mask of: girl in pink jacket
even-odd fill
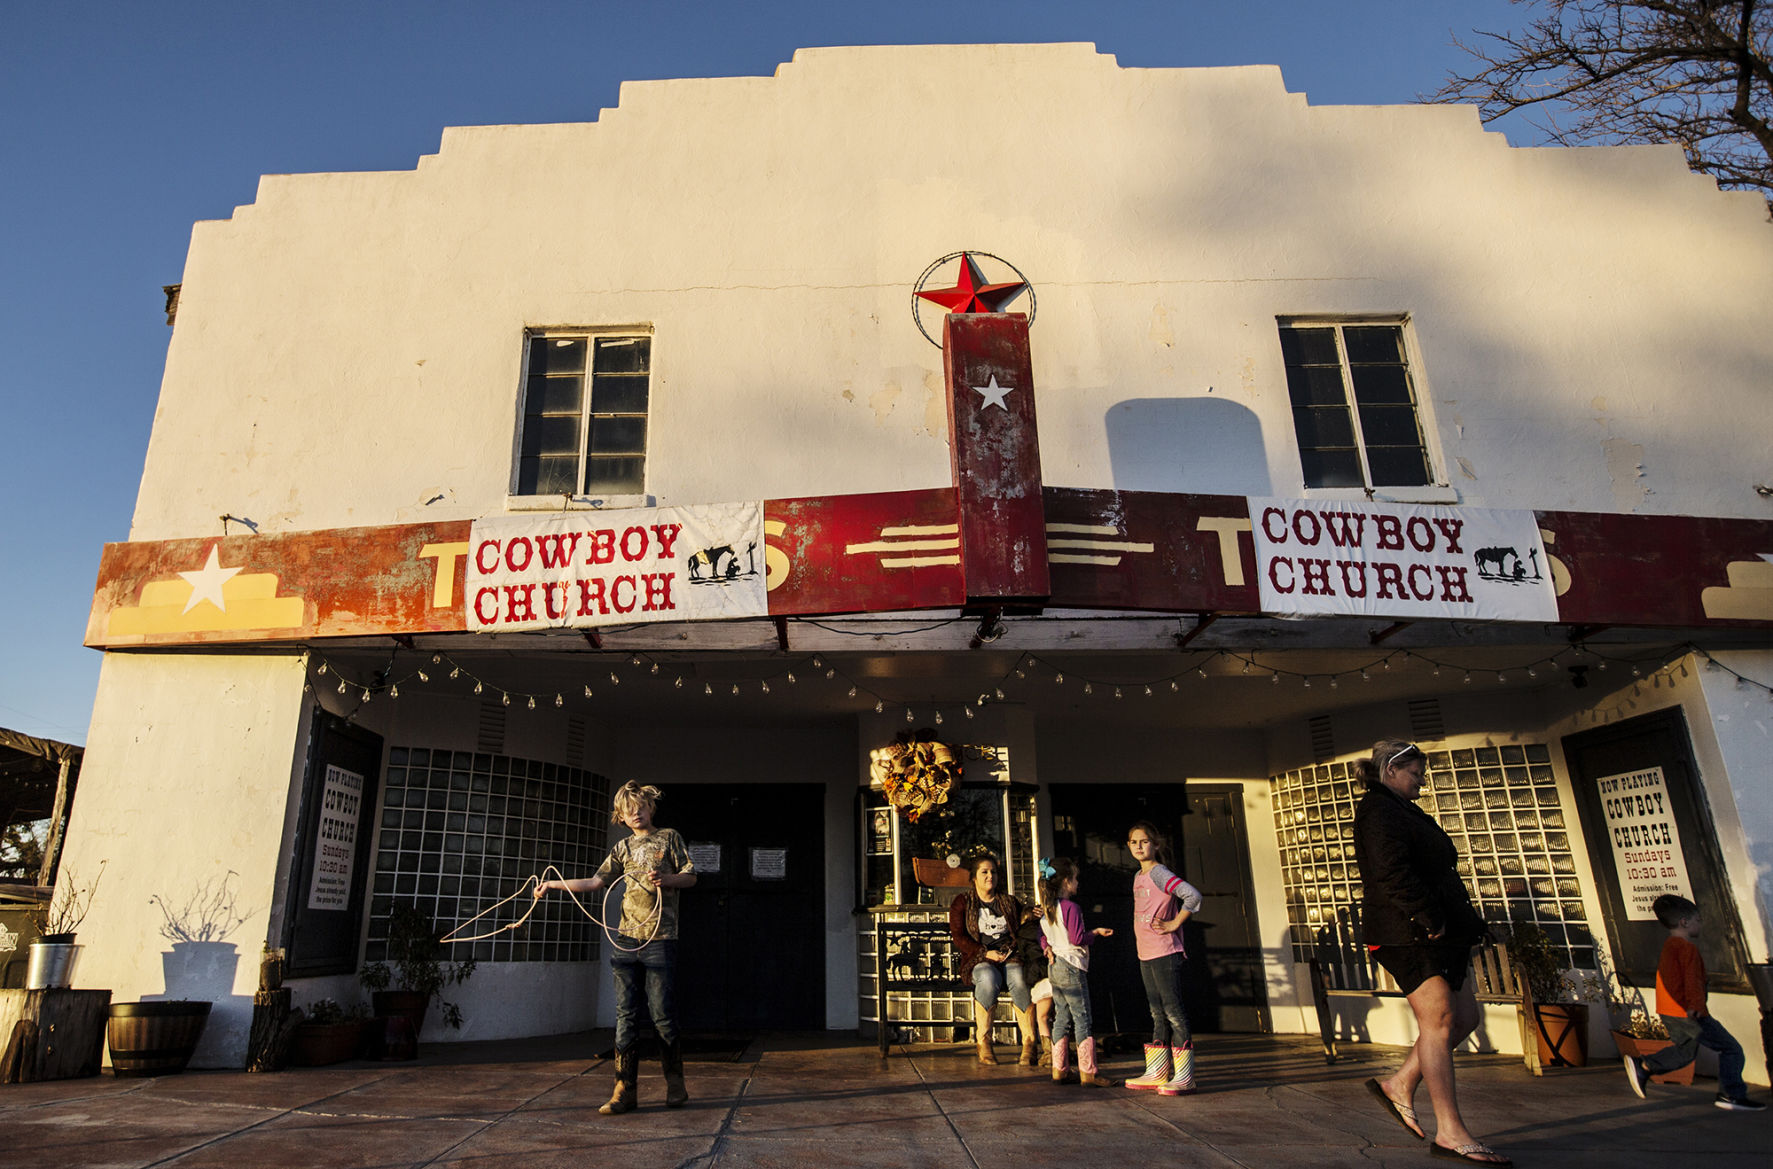
[[[1156,1090],[1162,1095],[1175,1096],[1194,1092],[1192,1037],[1181,999],[1180,968],[1185,957],[1180,927],[1202,905],[1201,893],[1162,865],[1166,840],[1153,824],[1141,820],[1129,829],[1128,846],[1141,871],[1133,879],[1134,930],[1141,975],[1153,1021],[1153,1039],[1145,1048],[1147,1064],[1145,1075],[1126,1080],[1127,1088]]]

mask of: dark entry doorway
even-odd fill
[[[1592,868],[1605,909],[1614,966],[1621,978],[1639,987],[1654,987],[1660,949],[1667,935],[1649,909],[1654,894],[1671,891],[1697,901],[1704,912],[1705,928],[1699,940],[1712,990],[1748,991],[1747,949],[1706,797],[1694,760],[1685,716],[1678,707],[1565,737],[1563,745]],[[1566,927],[1574,944],[1591,936],[1581,922]]]
[[[1138,969],[1136,948],[1132,935],[1132,879],[1138,869],[1125,845],[1127,831],[1137,820],[1150,820],[1171,840],[1171,868],[1203,892],[1204,907],[1185,928],[1184,1000],[1192,1029],[1201,1032],[1266,1030],[1267,1010],[1259,942],[1255,929],[1253,888],[1242,821],[1241,790],[1234,785],[1198,787],[1178,783],[1139,785],[1105,784],[1057,784],[1050,786],[1055,850],[1081,863],[1079,904],[1090,927],[1109,925],[1117,932],[1092,947],[1090,978],[1092,1011],[1099,1032],[1148,1033],[1150,1016]]]
[[[690,1030],[822,1029],[825,1025],[824,876],[824,786],[819,784],[672,784],[660,809],[659,824],[677,829],[690,846],[700,872],[698,884],[681,895],[677,995],[680,1024]]]
[[[1189,815],[1181,875],[1203,893],[1203,908],[1185,925],[1185,941],[1190,953],[1203,952],[1207,961],[1189,965],[1184,988],[1191,1011],[1197,1002],[1216,1025],[1201,1030],[1264,1032],[1271,1030],[1266,999],[1266,975],[1255,912],[1254,887],[1240,785],[1187,785]],[[1189,976],[1200,981],[1190,988]]]

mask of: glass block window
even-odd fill
[[[1279,331],[1305,486],[1362,488],[1422,486],[1433,482],[1400,323],[1356,324],[1284,324]]]
[[[631,495],[644,493],[650,378],[650,337],[547,333],[528,336],[521,427],[514,490],[517,495]]]
[[[1572,839],[1544,743],[1430,752],[1427,757],[1428,784],[1418,802],[1452,838],[1459,851],[1458,869],[1480,914],[1490,923],[1534,923],[1567,951],[1572,968],[1595,969],[1595,952],[1574,860]],[[1306,962],[1321,945],[1359,948],[1360,877],[1353,850],[1353,816],[1364,789],[1348,761],[1303,768],[1274,777],[1273,803],[1295,961]]]
[[[579,768],[500,755],[393,746],[389,751],[373,879],[366,961],[385,959],[388,918],[395,901],[414,904],[446,934],[521,889],[526,878],[552,863],[568,878],[591,877],[606,854],[610,791],[607,779]],[[565,897],[548,897],[522,927],[486,940],[452,946],[451,958],[483,961],[590,961],[598,958],[602,931]],[[531,901],[526,894],[477,922],[471,933],[485,933],[522,916]]]

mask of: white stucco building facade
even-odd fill
[[[260,943],[296,946],[317,740],[347,722],[373,753],[351,969],[394,898],[419,898],[445,927],[480,911],[542,863],[595,864],[610,787],[633,779],[666,789],[660,820],[700,824],[730,788],[733,826],[784,825],[795,904],[743,879],[705,881],[702,951],[686,918],[685,967],[812,970],[813,1016],[728,1005],[701,1018],[707,1028],[868,1024],[867,909],[922,898],[874,835],[867,753],[913,723],[998,753],[976,769],[1013,857],[1080,852],[1111,869],[1122,808],[1224,821],[1239,838],[1188,878],[1244,906],[1234,968],[1255,980],[1222,1003],[1224,1024],[1315,1031],[1302,947],[1359,878],[1290,833],[1334,814],[1346,762],[1383,734],[1419,739],[1441,761],[1448,795],[1491,785],[1508,800],[1439,806],[1465,818],[1475,869],[1573,951],[1629,958],[1605,836],[1584,828],[1587,735],[1660,713],[1684,729],[1693,807],[1687,863],[1720,874],[1739,960],[1768,963],[1773,850],[1767,735],[1773,727],[1773,582],[1683,560],[1723,520],[1751,558],[1773,550],[1767,370],[1773,369],[1773,238],[1762,201],[1687,172],[1678,148],[1520,149],[1483,130],[1470,107],[1314,107],[1272,68],[1128,70],[1086,45],[806,49],[770,77],[632,83],[594,123],[454,128],[409,172],[265,176],[254,203],[195,227],[130,538],[107,556],[89,642],[107,652],[66,857],[75,870],[107,869],[85,929],[82,980],[124,999],[184,993],[149,897],[174,901],[234,873],[238,965],[202,972],[217,1008],[198,1061],[242,1062]],[[346,549],[353,533],[431,524],[441,545],[486,519],[760,501],[767,532],[779,501],[949,489],[955,481],[943,356],[912,320],[913,286],[933,260],[962,249],[980,253],[989,280],[1024,280],[1041,482],[1049,490],[1537,512],[1546,556],[1578,580],[1560,621],[1294,620],[1253,605],[1082,602],[1056,583],[1049,604],[1008,608],[1002,637],[974,646],[982,605],[842,605],[843,579],[824,584],[825,608],[731,620],[487,634],[463,627],[464,592],[436,555],[378,577],[344,551],[281,569],[268,597],[310,594],[360,573],[364,606],[403,587],[429,599],[421,620],[197,631],[115,624],[146,583],[248,564],[253,540]],[[585,1029],[612,1017],[596,933],[560,914],[553,930],[491,942],[461,1002],[464,1040]],[[541,341],[645,344],[642,399],[609,490],[584,486],[605,414],[581,415],[577,491],[534,490]],[[1312,427],[1307,368],[1363,377],[1355,345],[1377,341],[1406,388],[1422,475],[1386,479],[1374,413],[1349,445]],[[1245,587],[1236,529],[1188,521],[1200,578]],[[1651,587],[1571,545],[1637,523]],[[1656,590],[1742,589],[1729,617],[1662,615]],[[1746,984],[1717,989],[1715,1012],[1753,1050],[1760,1018]],[[298,1001],[359,995],[350,969],[295,978]],[[1383,1002],[1368,1024],[1374,1039],[1402,1039],[1408,1012]],[[472,896],[461,885],[468,854],[508,861]],[[692,974],[685,994],[745,1000],[754,990]],[[1569,617],[1584,589],[1637,619]],[[723,840],[727,875],[748,855],[743,833]],[[1299,356],[1312,337],[1332,345],[1328,365]],[[997,95],[983,114],[957,78]],[[714,936],[722,914],[751,932]]]

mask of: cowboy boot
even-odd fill
[[[1054,1083],[1059,1084],[1073,1082],[1073,1078],[1068,1069],[1070,1050],[1070,1037],[1062,1037],[1054,1041],[1051,1076]]]
[[[1172,1067],[1170,1079],[1158,1089],[1160,1095],[1175,1096],[1191,1094],[1195,1091],[1192,1041],[1180,1047],[1173,1047],[1171,1051]]]
[[[1049,1033],[1041,1035],[1042,1052],[1039,1067],[1050,1068],[1052,1064],[1054,1045],[1051,1035]]]
[[[1125,1087],[1131,1089],[1159,1089],[1167,1083],[1170,1077],[1171,1063],[1171,1051],[1167,1044],[1146,1044],[1144,1048],[1146,1059],[1146,1070],[1142,1076],[1130,1078],[1123,1083]]]
[[[993,1048],[992,1039],[992,1011],[982,1006],[975,1000],[974,1009],[976,1040],[978,1062],[983,1065],[996,1065],[998,1061]]]
[[[618,1049],[615,1053],[615,1082],[612,1094],[608,1102],[599,1108],[599,1113],[605,1115],[617,1115],[629,1112],[636,1107],[638,1063],[635,1051],[631,1048],[625,1050]]]
[[[1032,1007],[1016,1012],[1017,1025],[1022,1043],[1017,1065],[1024,1067],[1038,1067],[1038,1032]]]
[[[678,1108],[686,1104],[689,1099],[684,1079],[682,1043],[680,1039],[661,1045],[661,1058],[666,1088],[665,1104],[669,1108]]]
[[[1078,1061],[1080,1082],[1083,1086],[1103,1088],[1116,1086],[1113,1080],[1099,1075],[1096,1059],[1096,1040],[1091,1037],[1080,1041],[1078,1052]]]

